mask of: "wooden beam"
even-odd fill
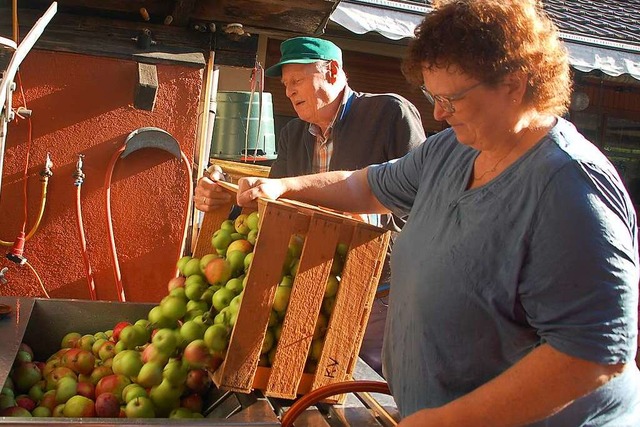
[[[134,102],[134,107],[142,110],[153,111],[156,99],[158,87],[158,83],[157,70],[155,65],[138,63],[137,84],[135,89]]]

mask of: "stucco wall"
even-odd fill
[[[54,166],[48,189],[48,200],[41,226],[33,238],[26,243],[25,256],[40,276],[51,297],[88,299],[89,295],[76,223],[75,204],[76,189],[73,177],[78,154],[83,154],[86,178],[82,187],[83,218],[90,261],[94,272],[98,299],[117,300],[109,251],[105,203],[105,176],[110,160],[132,130],[148,126],[160,127],[173,135],[188,158],[192,160],[196,141],[197,109],[202,83],[202,70],[179,65],[157,65],[159,88],[154,112],[138,110],[133,107],[137,70],[136,62],[49,51],[31,51],[20,70],[28,107],[33,110],[32,124],[33,138],[28,169],[28,210],[27,233],[35,221],[39,207],[41,187],[39,176],[46,153],[50,152]],[[166,294],[166,283],[173,275],[181,242],[185,206],[188,196],[188,178],[184,163],[159,149],[144,149],[116,162],[111,185],[112,221],[127,301],[157,302]],[[21,229],[24,217],[23,198],[23,175],[27,150],[28,121],[10,123],[9,128],[0,198],[0,240],[13,241]],[[2,256],[0,267],[8,267],[8,284],[0,285],[0,295],[44,296],[34,275],[26,266],[19,267]],[[22,105],[21,100],[15,95],[14,106]]]

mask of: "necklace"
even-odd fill
[[[499,164],[509,156],[514,150],[518,144],[514,144],[510,150],[502,157],[495,163],[493,167],[487,170],[480,175],[478,177],[475,173],[474,176],[474,181],[478,181],[482,180],[485,176],[491,173],[496,171]]]

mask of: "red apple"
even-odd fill
[[[79,381],[77,385],[77,394],[86,397],[90,399],[95,399],[95,385],[90,382],[83,381]]]
[[[113,331],[112,338],[114,342],[118,342],[121,331],[127,326],[131,325],[131,323],[126,321],[123,321],[118,323],[114,326]]]
[[[82,336],[80,333],[74,332],[70,332],[65,335],[62,339],[60,347],[63,348],[74,348]]]
[[[183,360],[187,363],[190,368],[197,368],[195,369],[205,368],[208,364],[211,358],[211,355],[209,349],[204,341],[205,340],[195,340],[188,344],[184,351],[183,356]]]
[[[47,407],[52,413],[57,404],[56,401],[56,394],[55,390],[50,390],[46,392],[45,392],[42,398],[39,403],[40,406]]]
[[[196,393],[202,394],[208,390],[211,386],[212,382],[210,377],[208,373],[203,369],[192,369],[187,373],[186,385],[189,389]]]
[[[31,413],[27,410],[19,406],[12,406],[14,407],[9,407],[4,409],[0,412],[0,416],[7,417],[31,417]]]
[[[100,366],[96,366],[90,375],[90,381],[94,386],[98,383],[100,379],[106,376],[114,374],[113,373],[112,368],[109,366],[102,365]]]
[[[205,267],[204,273],[207,280],[210,284],[214,285],[218,284],[223,285],[228,281],[231,276],[231,265],[226,259],[222,258],[215,258],[208,263]]]
[[[114,394],[109,392],[105,392],[100,395],[96,398],[95,405],[96,416],[104,418],[115,418],[119,416],[120,412],[120,403],[118,398]]]
[[[118,399],[122,404],[124,401],[122,395],[122,391],[125,387],[131,383],[130,379],[123,375],[113,374],[102,378],[98,383],[95,390],[96,398],[105,393],[113,393]]]
[[[186,396],[181,399],[181,407],[187,408],[192,412],[197,413],[201,413],[203,406],[203,398],[198,394],[194,393]]]
[[[16,405],[22,407],[27,410],[31,412],[37,405],[35,401],[33,399],[26,395],[19,395],[15,397],[15,399]]]
[[[167,287],[168,287],[168,292],[170,292],[174,289],[180,287],[184,287],[185,285],[185,277],[181,276],[177,277],[175,277],[169,280]]]
[[[245,255],[253,251],[253,246],[248,240],[244,239],[234,240],[227,248],[227,253],[230,253],[234,251],[240,251],[244,253],[245,253]]]

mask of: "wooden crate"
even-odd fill
[[[351,380],[369,316],[389,240],[389,232],[343,215],[297,202],[260,200],[258,209],[260,213],[260,227],[242,301],[231,337],[225,360],[212,376],[217,387],[247,393],[254,389],[262,390],[267,396],[292,398],[331,383]],[[292,234],[301,234],[306,237],[272,366],[268,368],[258,366],[263,341],[265,337],[272,305],[290,240]],[[337,243],[345,243],[348,248],[339,288],[324,340],[325,344],[315,374],[303,373],[321,306]],[[194,254],[197,258],[211,252],[210,237],[226,218],[231,205],[205,215]]]

